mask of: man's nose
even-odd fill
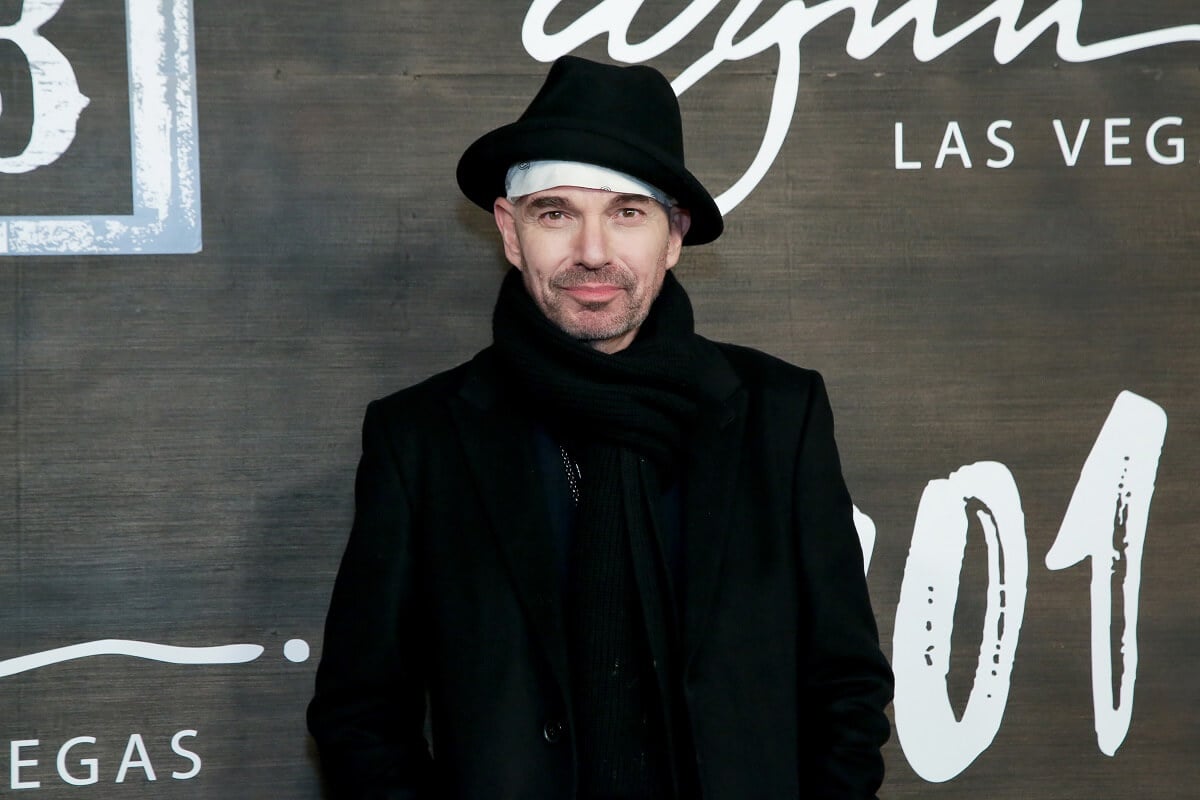
[[[579,264],[589,269],[601,269],[609,262],[609,249],[604,220],[588,216],[583,219],[576,237],[577,259]]]

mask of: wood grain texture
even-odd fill
[[[524,2],[377,0],[352,4],[207,1],[195,7],[205,248],[197,256],[0,258],[0,659],[110,636],[184,645],[255,642],[267,649],[254,663],[203,668],[99,657],[0,679],[0,796],[8,790],[9,741],[39,739],[22,774],[43,781],[37,797],[319,798],[321,790],[303,723],[329,590],[348,526],[361,411],[369,400],[456,364],[490,342],[490,311],[504,266],[489,217],[460,197],[452,177],[459,154],[478,135],[517,116],[545,74],[520,46]],[[991,56],[994,25],[935,61],[917,62],[907,33],[860,62],[844,53],[851,18],[843,14],[804,38],[799,100],[784,148],[760,187],[730,215],[721,241],[684,255],[679,271],[706,336],[757,346],[826,375],[850,490],[880,530],[869,578],[887,651],[916,508],[926,483],[981,459],[1007,464],[1020,489],[1029,543],[1028,601],[1005,719],[992,745],[956,780],[932,785],[914,773],[893,739],[885,798],[1189,798],[1200,781],[1197,759],[1200,650],[1196,486],[1200,465],[1199,197],[1198,44],[1175,45],[1088,64],[1063,63],[1048,37],[1005,66]],[[1043,565],[1086,457],[1118,392],[1129,389],[1162,405],[1170,421],[1147,533],[1140,613],[1140,661],[1132,729],[1114,759],[1099,753],[1092,728],[1087,567],[1051,573]],[[56,174],[0,175],[0,213],[40,213],[70,199],[69,213],[116,201],[128,179],[127,105],[111,35],[121,4],[67,4],[47,35],[61,31],[91,104],[74,147]],[[773,52],[720,66],[682,98],[690,166],[716,192],[733,183],[753,157],[767,118],[779,57]],[[1081,41],[1200,21],[1194,5],[1177,0],[1087,2]],[[85,734],[98,738],[99,783],[85,788],[63,785],[53,762],[62,742]],[[1142,138],[1155,119],[1181,115],[1186,163],[1164,167],[1149,159]],[[687,39],[652,62],[673,77],[705,51],[732,4],[724,4]],[[1128,116],[1131,166],[1104,167],[1103,119]],[[130,733],[143,734],[158,780],[135,768],[119,787],[115,777]],[[948,122],[958,121],[974,164],[932,167]],[[987,125],[1011,119],[1012,166],[990,170]],[[973,661],[971,631],[957,631],[951,694],[961,700]],[[652,4],[635,20],[630,39],[651,36],[685,4]],[[1052,120],[1072,131],[1092,120],[1076,167],[1064,165]],[[204,766],[194,780],[170,777],[189,765],[168,744],[184,728]],[[893,131],[899,121],[921,170],[895,170]],[[984,5],[944,2],[938,19],[947,29]],[[7,88],[25,79],[13,48],[0,49]],[[312,659],[292,664],[281,649],[293,637],[313,644]],[[964,587],[962,623],[978,625],[983,607]],[[553,19],[564,25],[594,4],[570,1]],[[14,110],[0,129],[9,148],[22,117]],[[750,20],[752,30],[783,4],[773,3]],[[590,41],[579,53],[604,58],[604,44]],[[984,580],[973,560],[963,587]],[[1051,3],[1028,3],[1022,21]]]

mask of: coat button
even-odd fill
[[[565,726],[563,722],[559,720],[551,720],[546,722],[543,728],[543,735],[546,742],[553,745],[562,740],[565,732]]]

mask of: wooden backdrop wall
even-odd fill
[[[452,178],[457,156],[476,135],[517,115],[546,71],[521,40],[527,1],[368,0],[351,4],[210,0],[194,8],[195,101],[198,109],[203,245],[199,253],[0,257],[0,797],[320,798],[319,780],[303,724],[329,591],[349,522],[360,418],[366,402],[464,360],[489,341],[490,308],[504,267],[489,217],[460,197]],[[1017,488],[1029,561],[1022,627],[1004,632],[1004,659],[1016,648],[1010,681],[989,682],[988,562],[1000,549],[983,517],[968,533],[945,694],[960,717],[974,685],[1005,689],[1008,697],[954,726],[924,732],[914,720],[887,746],[887,798],[1195,797],[1200,774],[1197,476],[1200,472],[1200,308],[1197,96],[1200,10],[1184,0],[1084,0],[1077,38],[1084,45],[1186,24],[1159,44],[1096,60],[1074,61],[1054,29],[1000,60],[993,50],[1006,29],[994,21],[934,58],[915,57],[912,24],[851,57],[854,27],[917,3],[762,3],[739,30],[781,40],[813,22],[799,44],[798,100],[777,159],[729,219],[721,241],[687,254],[679,270],[705,335],[752,345],[823,372],[831,389],[848,484],[878,532],[868,576],[887,653],[921,638],[896,624],[917,511],[927,485],[977,461],[1001,463]],[[23,174],[0,171],[0,216],[130,213],[130,143],[127,23],[147,2],[65,2],[39,32],[64,54],[88,99],[71,146],[54,162]],[[1057,571],[1044,564],[1110,409],[1126,390],[1152,402],[1114,420],[1114,454],[1131,453],[1139,494],[1123,500],[1102,454],[1081,496],[1092,534],[1122,558],[1097,565],[1115,600],[1100,662],[1117,663],[1113,686],[1135,685],[1116,640],[1136,622],[1136,679],[1131,721],[1114,755],[1102,754],[1095,729],[1092,640],[1092,562]],[[758,148],[789,45],[720,64],[682,96],[690,165],[718,192],[742,176]],[[0,159],[26,150],[38,101],[29,65],[31,2],[0,2]],[[733,12],[759,6],[726,0],[647,59],[673,79],[703,56]],[[627,41],[644,43],[690,4],[655,1],[633,15]],[[914,549],[910,582],[957,565],[953,535],[933,527],[934,559]],[[949,36],[991,4],[942,1],[931,30]],[[1125,540],[1148,513],[1137,605],[1120,590],[1140,566]],[[166,658],[240,663],[163,663],[109,639],[226,651],[167,650]],[[1070,19],[1068,3],[1002,3],[1022,26],[1048,10]],[[544,31],[560,31],[599,3],[573,0],[554,10]],[[999,712],[1003,718],[977,758],[954,757],[955,738],[979,737]],[[569,49],[608,59],[608,34]],[[637,3],[607,3],[608,29]],[[1169,421],[1158,459],[1153,407]],[[938,781],[933,767],[958,759],[957,775]],[[1000,566],[1018,563],[1011,537]],[[187,2],[163,3],[186,20]],[[819,25],[815,13],[847,8]],[[900,691],[925,700],[911,680]]]

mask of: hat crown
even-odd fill
[[[590,129],[607,129],[626,137],[653,144],[680,162],[685,162],[680,109],[677,98],[670,84],[661,73],[650,67],[636,65],[623,67],[599,63],[573,56],[563,56],[554,63],[543,85],[519,119],[523,122],[549,121],[568,124],[572,122]]]

